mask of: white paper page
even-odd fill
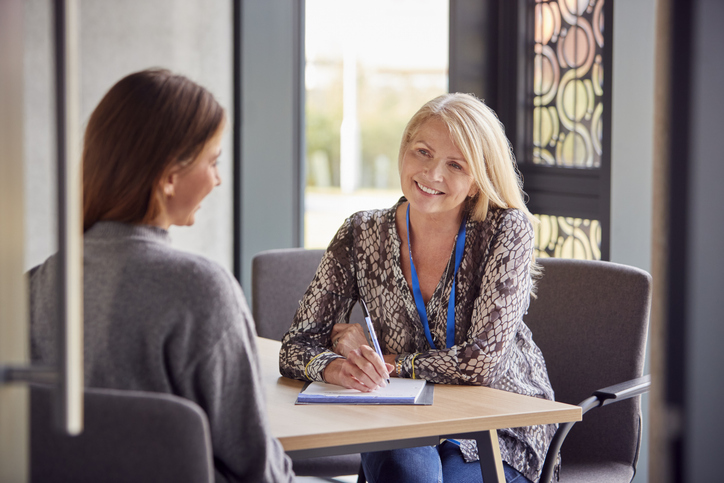
[[[403,398],[414,398],[418,396],[425,385],[426,381],[419,379],[397,378],[392,378],[387,386],[371,392],[361,392],[354,389],[348,389],[338,385],[316,382],[311,383],[303,392],[307,395],[329,396],[331,397],[338,396],[368,398],[380,397]]]

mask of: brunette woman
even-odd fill
[[[86,386],[171,393],[196,401],[206,413],[210,426],[217,481],[293,482],[290,460],[270,433],[265,413],[253,322],[241,288],[228,270],[203,257],[173,249],[168,231],[170,225],[191,226],[205,197],[220,183],[217,167],[226,120],[224,111],[209,91],[186,78],[163,70],[146,70],[126,76],[110,89],[91,116],[85,134],[83,156],[84,273],[84,335],[85,381]],[[31,271],[32,354],[35,361],[53,363],[56,358],[55,349],[57,256],[53,256]]]

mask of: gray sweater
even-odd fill
[[[84,333],[85,385],[95,387],[171,393],[195,401],[206,411],[210,425],[217,481],[276,482],[293,482],[291,463],[278,441],[269,434],[253,322],[240,286],[228,271],[203,257],[172,249],[167,231],[146,225],[137,226],[114,222],[99,222],[86,232],[84,239]],[[56,290],[57,258],[53,256],[30,273],[32,359],[50,364],[55,361]]]

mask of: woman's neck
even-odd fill
[[[409,219],[411,235],[430,237],[445,237],[443,238],[454,237],[458,233],[464,213],[464,205],[461,205],[456,213],[452,212],[430,214],[417,212],[408,202],[409,209]]]

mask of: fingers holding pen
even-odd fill
[[[325,369],[323,377],[326,382],[365,392],[375,391],[378,387],[385,387],[389,372],[392,370],[392,366],[381,361],[375,351],[368,346],[364,349],[361,348],[350,352],[348,358],[341,358],[333,360]]]
[[[386,387],[390,372],[392,368],[388,368],[386,363],[381,359],[374,349],[367,345],[361,346],[357,349],[348,353],[347,360],[358,367],[364,374],[375,386]]]

